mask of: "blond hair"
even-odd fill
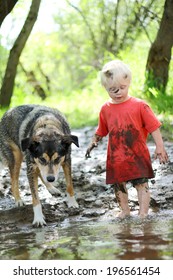
[[[130,68],[124,63],[122,61],[118,60],[114,60],[105,64],[102,69],[100,73],[101,82],[104,87],[107,88],[113,86],[119,86],[119,84],[130,84],[131,80],[131,76],[132,76]]]

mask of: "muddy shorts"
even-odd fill
[[[131,184],[132,182],[133,187],[137,186],[139,184],[147,183],[148,182],[148,178],[137,178],[139,179],[134,179],[129,181]]]
[[[135,187],[140,184],[143,184],[148,182],[148,178],[139,178],[131,180],[130,180],[126,182],[118,183],[113,184],[112,187],[114,187],[116,192],[119,191],[126,192],[124,187],[124,183],[130,183],[134,186],[132,187]]]

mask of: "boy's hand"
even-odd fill
[[[162,164],[163,162],[163,164],[167,163],[169,159],[168,156],[168,155],[165,149],[164,148],[160,149],[156,148],[154,155],[154,159],[159,159],[160,164]]]
[[[151,133],[152,136],[154,140],[156,145],[156,149],[154,155],[154,159],[159,159],[160,164],[162,163],[164,164],[168,162],[168,159],[169,161],[168,155],[164,147],[164,145],[161,133],[159,128],[157,129]]]
[[[91,158],[90,153],[91,152],[93,148],[97,147],[99,145],[96,143],[92,143],[88,148],[86,152],[85,157],[86,159]]]
[[[86,159],[91,157],[90,154],[90,153],[92,150],[94,148],[98,146],[98,142],[101,141],[102,137],[96,134],[95,134],[92,141],[87,150],[85,156]]]

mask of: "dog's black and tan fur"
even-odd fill
[[[42,226],[45,222],[38,194],[38,178],[39,176],[51,194],[59,192],[51,183],[57,180],[60,166],[62,166],[66,180],[67,188],[68,207],[72,206],[77,207],[77,203],[74,197],[74,193],[71,174],[71,144],[73,143],[77,146],[79,146],[77,136],[71,135],[69,126],[66,120],[58,110],[43,106],[35,105],[23,105],[9,110],[5,113],[0,122],[0,154],[3,161],[9,168],[11,178],[12,192],[17,206],[22,206],[23,202],[20,197],[18,181],[21,164],[23,160],[23,156],[25,156],[27,168],[27,175],[31,191],[33,204],[34,216],[33,224],[37,226]]]

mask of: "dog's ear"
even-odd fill
[[[79,146],[78,137],[74,135],[64,135],[66,136],[62,136],[62,142],[61,140],[62,144],[63,145],[67,145],[68,146],[72,144],[73,142],[78,148]]]
[[[34,141],[32,142],[31,142],[30,146],[28,148],[33,157],[36,158],[42,153],[42,151],[41,147],[40,142]]]
[[[21,147],[23,152],[27,150],[25,149],[28,149],[31,143],[30,138],[24,138],[26,139],[22,139],[21,143]]]
[[[30,138],[26,138],[22,140],[21,143],[22,151],[26,151],[28,148],[29,150],[34,157],[37,157],[38,156],[40,143],[35,141],[31,141],[31,139]]]
[[[74,135],[70,135],[72,142],[73,143],[78,147],[79,147],[78,137]]]

